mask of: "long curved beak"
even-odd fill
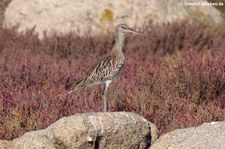
[[[154,40],[149,36],[143,33],[139,32],[136,31],[130,28],[126,31],[136,34],[141,35],[153,41],[156,41]]]

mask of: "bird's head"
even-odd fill
[[[127,33],[128,32],[141,35],[146,37],[150,39],[152,39],[150,37],[140,32],[138,32],[128,27],[127,25],[123,24],[118,24],[116,27],[117,34],[118,33]]]
[[[127,25],[123,24],[118,24],[116,27],[116,31],[122,33],[127,33],[128,32],[138,34],[144,35],[144,34],[136,31],[128,27]]]

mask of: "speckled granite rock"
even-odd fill
[[[151,149],[224,149],[225,147],[225,122],[213,122],[211,123],[206,123],[197,127],[188,128],[184,129],[179,129],[166,134],[160,137],[150,148]]]
[[[46,0],[48,1],[40,0],[12,0],[5,12],[3,26],[9,28],[17,25],[17,31],[22,32],[34,28],[34,32],[39,34],[39,38],[43,38],[44,32],[45,30],[48,36],[54,33],[66,33],[73,31],[81,35],[86,34],[93,34],[104,33],[111,29],[114,29],[114,26],[119,23],[125,23],[131,27],[137,26],[138,27],[142,27],[149,24],[149,22],[158,23],[172,22],[178,19],[190,18],[190,19],[206,21],[215,24],[220,24],[223,20],[219,11],[215,8],[211,6],[186,6],[183,0],[156,0],[140,1],[136,0],[132,1],[128,0],[94,0],[96,1],[88,0]],[[199,2],[199,0],[186,0],[193,2]],[[206,0],[201,0],[201,2],[206,2]]]
[[[142,117],[134,113],[122,112],[101,112],[97,113],[89,113],[79,114],[63,118],[57,121],[44,130],[40,130],[27,133],[20,137],[11,141],[0,141],[0,148],[2,149],[9,148],[14,149],[43,148],[49,149],[62,148],[69,148],[67,149],[82,148],[88,149],[97,148],[146,148],[150,146],[158,137],[158,133],[155,125],[151,123]]]

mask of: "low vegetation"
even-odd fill
[[[198,125],[206,122],[225,120],[225,31],[221,28],[213,28],[197,23],[190,25],[186,21],[170,24],[166,24],[159,26],[150,26],[143,31],[154,39],[155,41],[139,36],[128,35],[125,52],[126,62],[124,73],[110,85],[108,97],[111,111],[130,111],[138,113],[142,115],[150,121],[156,124],[161,134],[168,132],[175,129]],[[41,41],[30,31],[23,35],[19,35],[13,30],[9,30],[0,28],[0,119],[0,139],[12,139],[22,135],[28,131],[44,128],[57,120],[57,119],[77,113],[102,111],[103,107],[103,101],[101,97],[101,86],[81,89],[69,95],[64,89],[65,84],[75,81],[84,76],[93,63],[110,51],[113,45],[113,35],[90,36],[80,37],[73,33],[62,36],[47,37]]]

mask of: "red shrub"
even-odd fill
[[[224,120],[225,112],[225,63],[224,56],[225,38],[225,33],[197,23],[191,25],[186,22],[167,24],[160,26],[152,26],[151,31],[145,30],[156,42],[137,36],[129,36],[127,40],[127,46],[125,51],[126,63],[124,73],[110,85],[108,97],[110,103],[111,111],[131,111],[136,112],[142,115],[152,122],[156,124],[161,133],[164,133],[179,128],[198,125],[204,122]],[[94,62],[102,56],[109,52],[113,45],[113,36],[94,36],[79,37],[71,33],[61,37],[56,35],[45,39],[41,41],[29,31],[24,35],[19,35],[13,30],[0,29],[0,113],[0,139],[12,139],[21,135],[28,131],[44,128],[64,116],[71,115],[80,112],[87,112],[102,111],[103,105],[101,94],[101,86],[91,88],[81,89],[70,95],[67,95],[64,89],[65,84],[77,80],[83,76]]]

